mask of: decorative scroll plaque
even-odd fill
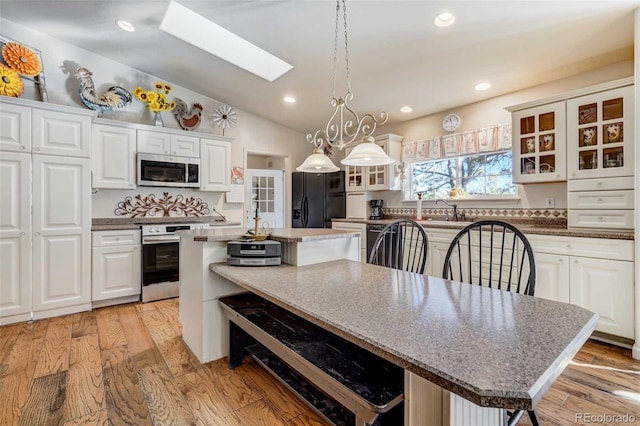
[[[186,198],[182,195],[173,196],[164,191],[162,198],[156,199],[155,193],[144,197],[139,194],[134,197],[128,196],[123,201],[118,203],[115,214],[119,216],[128,216],[134,218],[159,216],[166,217],[170,217],[172,212],[176,216],[195,217],[200,216],[204,216],[210,213],[207,203],[202,201],[202,199],[191,196]]]

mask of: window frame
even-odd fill
[[[429,162],[433,162],[449,160],[456,160],[458,172],[461,169],[462,158],[473,156],[488,156],[503,153],[512,153],[512,149],[505,149],[494,151],[477,153],[473,154],[467,154],[413,162],[409,163],[409,169],[406,173],[407,178],[403,193],[403,201],[408,202],[416,201],[416,197],[413,196],[412,192],[413,180],[414,176],[413,169],[415,164]],[[513,182],[513,167],[510,172],[509,174],[512,178],[512,182],[515,187],[515,193],[504,195],[489,194],[479,195],[462,195],[454,198],[456,200],[486,201],[495,200],[520,200],[520,185]],[[434,201],[437,199],[423,198],[423,201]],[[460,185],[459,176],[456,179],[456,186]],[[453,199],[448,196],[446,197],[441,197],[441,199]],[[513,162],[513,154],[512,156],[512,164]]]

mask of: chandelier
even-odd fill
[[[333,69],[333,96],[331,100],[331,105],[334,109],[324,129],[317,130],[314,134],[306,134],[306,141],[315,145],[313,152],[296,170],[304,172],[321,173],[326,173],[340,170],[324,153],[323,146],[328,145],[341,150],[353,143],[360,141],[364,142],[355,146],[348,156],[341,161],[342,164],[353,166],[375,166],[392,164],[394,162],[375,141],[372,135],[378,126],[386,123],[388,116],[387,112],[382,112],[379,119],[369,113],[361,117],[349,107],[348,102],[355,98],[351,91],[349,66],[346,0],[336,0],[336,10]],[[345,41],[345,61],[347,85],[347,93],[342,97],[336,97],[336,78],[339,22],[341,7],[343,12],[344,35]]]

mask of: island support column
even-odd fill
[[[423,378],[405,370],[405,426],[458,426],[462,425],[477,426],[503,426],[504,410],[499,408],[481,407],[428,381]]]

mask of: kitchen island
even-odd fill
[[[229,281],[210,271],[209,265],[213,263],[225,263],[227,256],[227,242],[241,239],[244,233],[242,229],[211,229],[203,229],[176,231],[180,238],[180,320],[183,327],[183,339],[200,362],[209,362],[226,356],[228,352],[228,327],[218,302],[218,298],[247,291],[245,289]],[[329,229],[299,228],[276,228],[271,231],[270,239],[281,242],[282,248],[282,263],[300,266],[341,259],[359,260],[360,236],[358,232]],[[269,275],[273,267],[253,267],[259,275]]]
[[[268,274],[254,268],[212,265],[211,270],[230,284],[236,284],[369,351],[405,369],[405,425],[501,425],[504,409],[528,409],[533,408],[594,330],[598,316],[577,306],[395,270],[348,260],[340,260],[299,267],[287,265],[270,268]]]

